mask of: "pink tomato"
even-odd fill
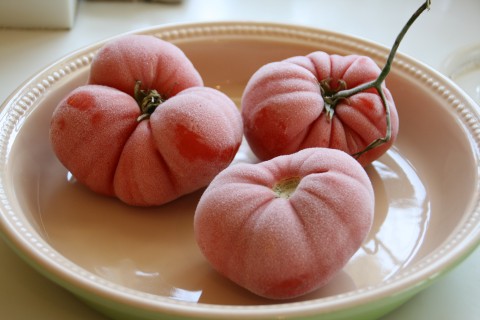
[[[256,164],[236,164],[224,170],[210,184],[200,199],[194,218],[194,230],[197,243],[206,258],[216,270],[236,283],[258,295],[274,299],[289,299],[308,293],[328,283],[344,266],[361,245],[371,227],[374,213],[374,193],[369,177],[358,162],[343,151],[325,148],[309,148],[290,155],[281,156]]]
[[[142,206],[160,205],[205,186],[222,170],[229,165],[241,144],[243,132],[240,113],[232,100],[220,91],[202,86],[202,79],[186,56],[176,47],[155,37],[131,35],[114,40],[103,47],[93,61],[90,76],[90,83],[73,90],[59,103],[52,116],[50,131],[50,137],[54,152],[63,165],[73,174],[78,181],[98,193],[117,197],[128,204]]]
[[[305,56],[297,56],[278,62],[269,63],[253,74],[246,87],[242,99],[242,112],[245,136],[254,153],[262,160],[270,159],[277,156],[292,153],[305,148],[316,147],[325,147],[339,149],[353,155],[363,151],[370,143],[385,136],[387,127],[385,106],[375,89],[370,89],[338,101],[330,110],[326,106],[326,100],[333,94],[341,90],[353,88],[374,80],[380,75],[380,69],[371,58],[363,56],[351,55],[347,56],[331,55],[324,52],[315,52]],[[398,133],[398,117],[393,99],[388,89],[383,85],[383,90],[390,108],[391,130],[391,140],[362,154],[357,160],[364,166],[369,164],[387,151],[395,140]]]

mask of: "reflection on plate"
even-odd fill
[[[441,274],[449,270],[474,249],[480,240],[479,196],[477,183],[480,130],[477,110],[474,102],[447,78],[406,56],[398,54],[387,83],[396,101],[400,119],[400,135],[395,145],[387,154],[366,169],[375,187],[376,203],[374,225],[364,244],[340,274],[326,287],[294,301],[272,301],[258,297],[236,286],[213,271],[200,253],[193,239],[193,214],[202,189],[158,208],[135,208],[124,205],[117,200],[96,195],[77,183],[55,158],[48,140],[49,121],[54,107],[65,94],[86,81],[90,62],[102,42],[69,55],[37,75],[16,91],[4,105],[1,113],[0,162],[1,229],[7,240],[30,264],[104,313],[119,319],[134,316],[139,319],[184,317],[216,319],[300,318],[322,315],[327,319],[375,318],[391,310],[428,285]],[[309,28],[277,24],[221,22],[160,27],[144,30],[137,33],[153,34],[178,45],[192,61],[204,78],[206,84],[227,93],[239,105],[243,89],[250,76],[264,63],[319,50],[341,54],[368,54],[382,66],[389,50],[373,43],[345,35]],[[252,162],[257,161],[244,142],[234,162]]]

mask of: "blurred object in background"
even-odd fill
[[[40,1],[36,0],[0,0],[0,27],[30,29],[36,28],[47,29],[68,29],[72,28],[75,20],[75,15],[77,4],[77,0],[44,0]]]
[[[181,0],[90,0],[88,1],[97,2],[148,2],[165,3],[180,3],[183,1]]]
[[[480,105],[480,44],[459,49],[450,55],[445,62],[442,71],[461,87]]]
[[[73,27],[78,4],[77,0],[0,0],[0,28],[23,29],[70,29]],[[145,2],[171,4],[179,4],[183,0],[87,0],[93,2]]]

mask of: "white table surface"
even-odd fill
[[[79,0],[75,26],[70,30],[26,30],[0,29],[0,102],[4,101],[23,82],[42,69],[67,54],[82,47],[121,33],[156,25],[175,23],[226,20],[266,21],[297,24],[333,30],[365,38],[390,46],[398,32],[410,16],[421,4],[421,0],[384,1],[376,0],[185,0],[179,4],[165,4],[121,1],[117,2],[109,1],[104,2]],[[37,319],[64,320],[83,319],[98,320],[106,318],[84,304],[68,292],[38,274],[13,253],[4,243],[0,240],[0,318],[9,320],[24,319]],[[433,0],[432,9],[422,15],[409,32],[400,47],[401,51],[443,72],[446,59],[459,50],[480,44],[480,0]],[[398,309],[382,319],[387,320],[407,319],[466,320],[480,320],[480,247],[458,267]]]

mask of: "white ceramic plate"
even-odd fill
[[[0,191],[1,229],[3,237],[26,261],[45,275],[74,293],[104,313],[118,319],[189,318],[224,319],[311,318],[320,316],[324,319],[376,318],[395,308],[461,262],[480,242],[479,187],[479,157],[480,126],[477,106],[463,91],[439,73],[402,54],[397,55],[387,83],[396,101],[400,119],[400,135],[394,147],[384,156],[367,169],[375,188],[376,206],[374,227],[364,244],[337,278],[324,288],[294,301],[271,301],[257,297],[216,274],[200,254],[193,239],[192,215],[202,190],[161,207],[146,209],[128,207],[116,200],[96,195],[76,183],[56,159],[48,141],[49,121],[57,102],[68,92],[86,81],[92,58],[102,42],[73,53],[33,77],[12,94],[2,107],[0,121]],[[250,76],[264,63],[319,50],[340,54],[361,54],[370,56],[382,66],[390,49],[368,41],[327,31],[279,24],[235,22],[167,26],[137,31],[144,34],[153,34],[178,45],[194,63],[208,86],[218,88],[229,95],[239,104],[242,91]],[[245,143],[234,161],[255,161]]]

